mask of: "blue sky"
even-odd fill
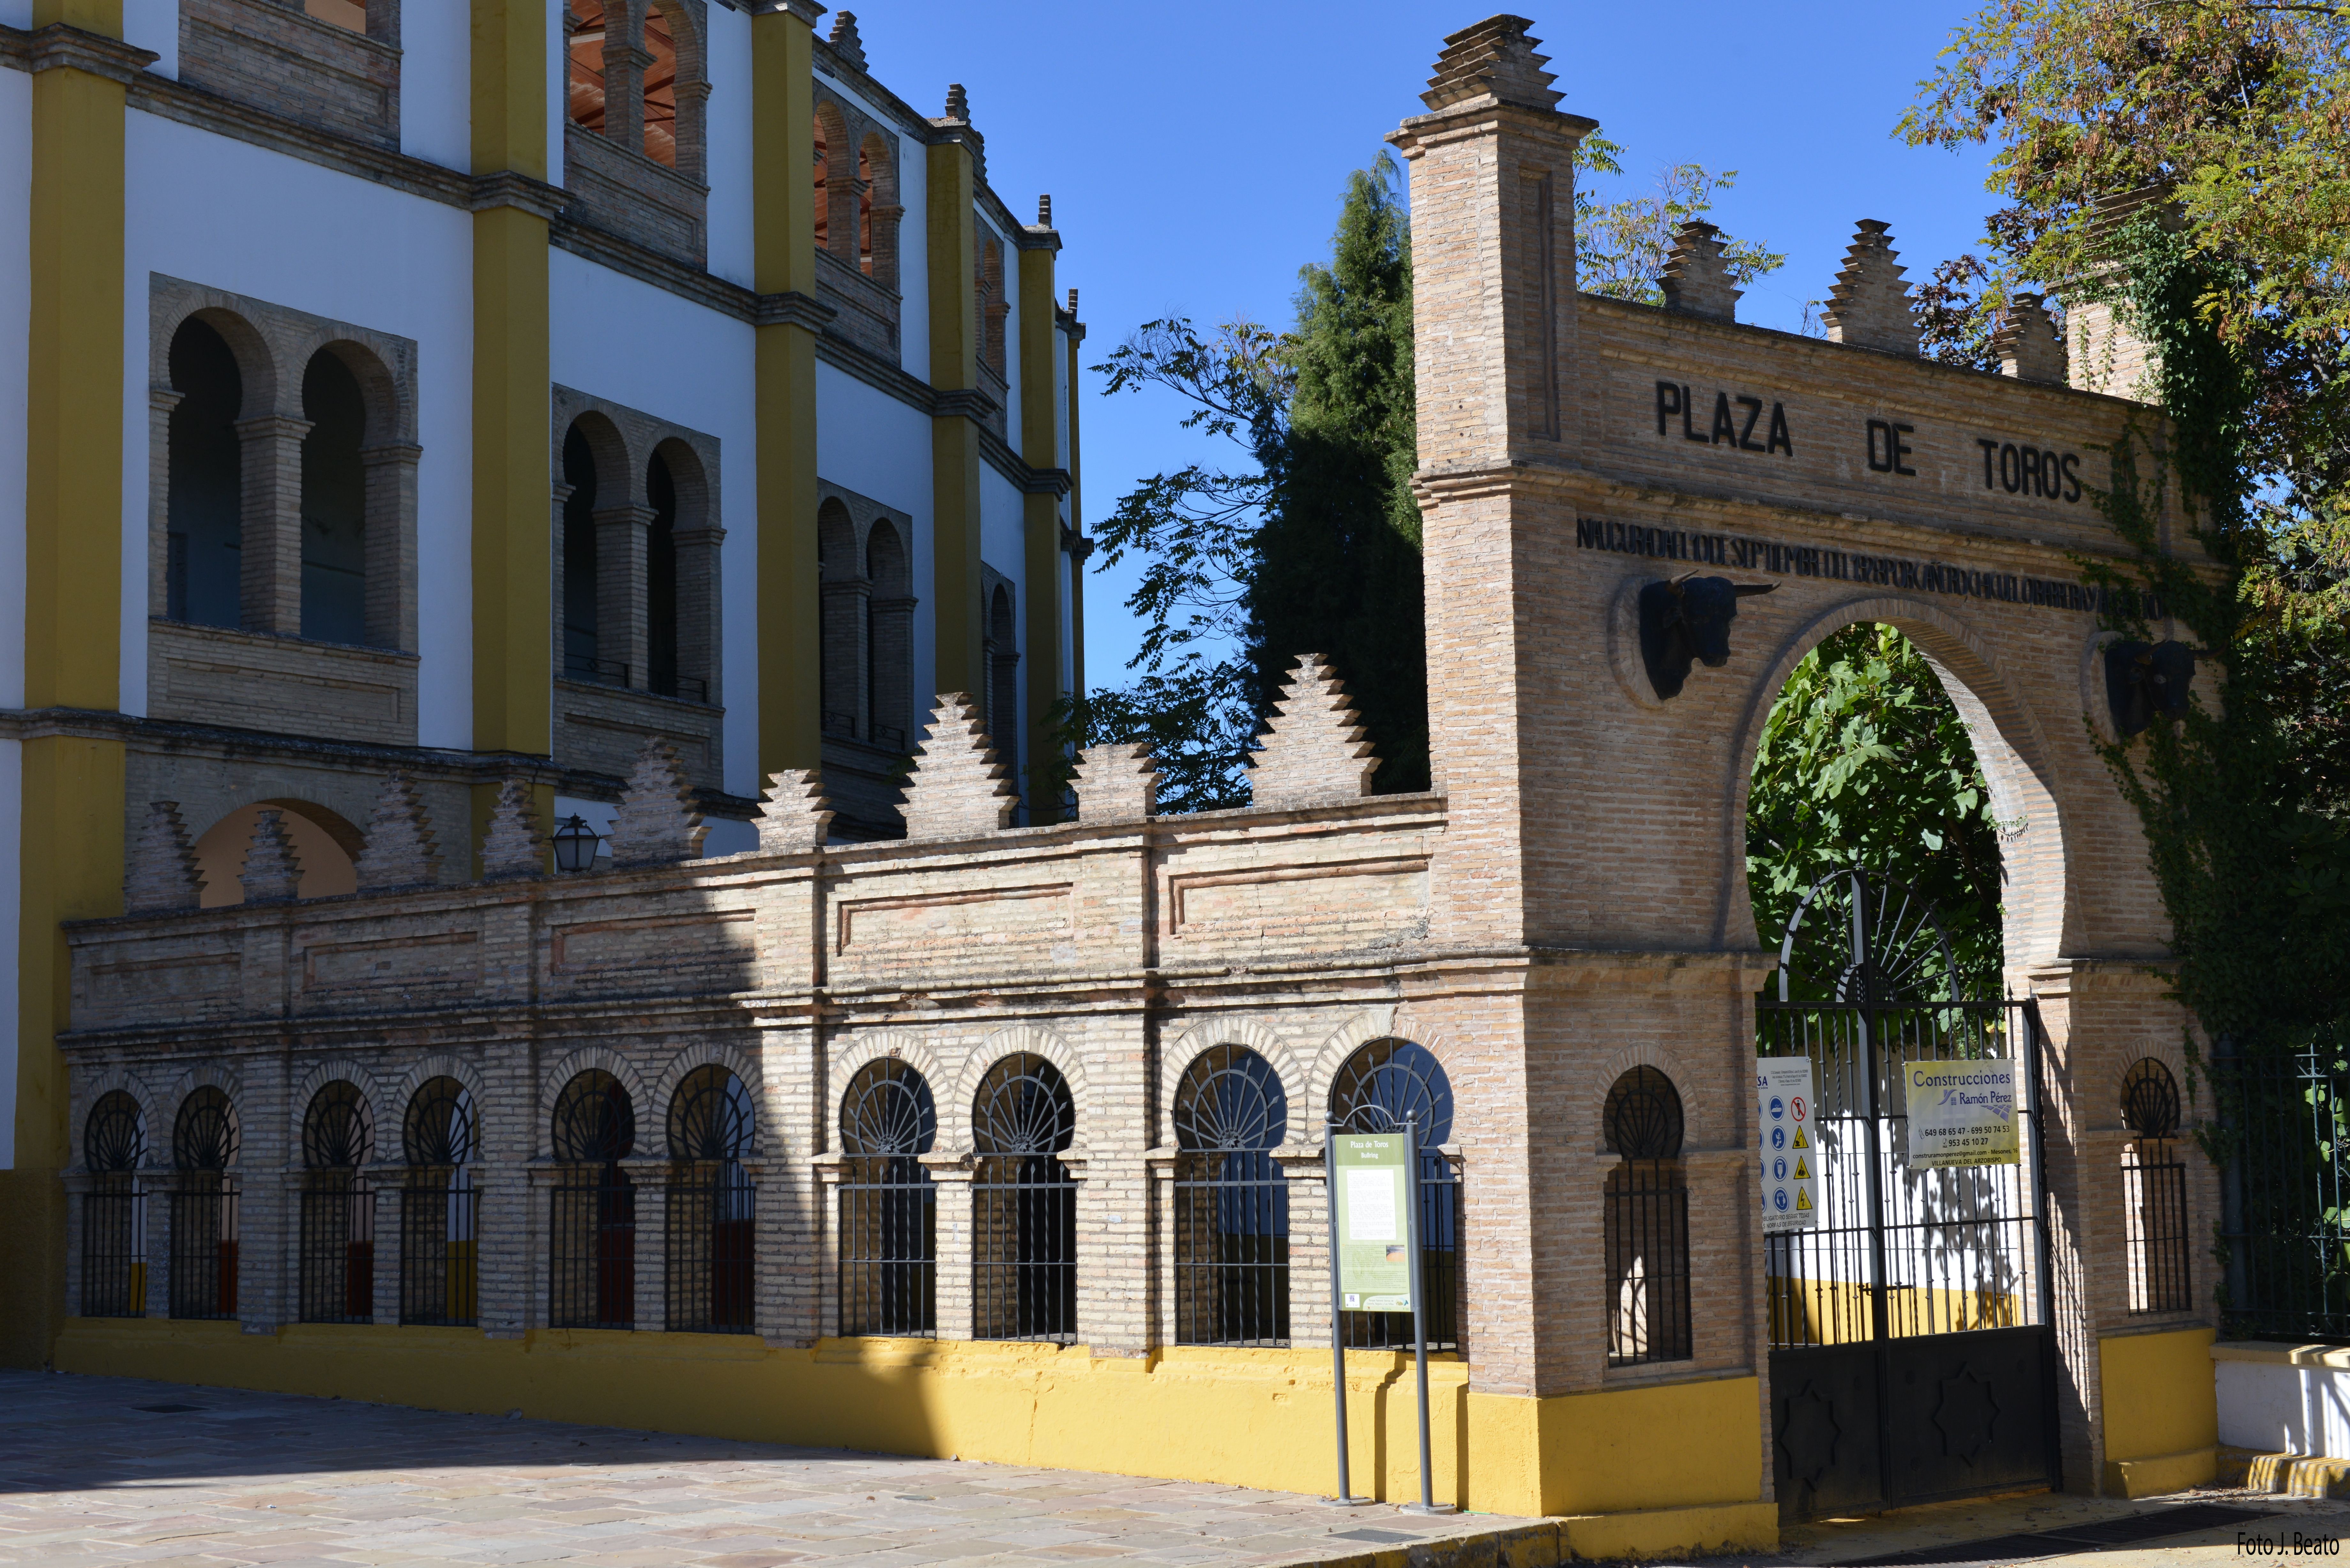
[[[922,113],[939,114],[949,81],[963,82],[987,148],[989,180],[1018,213],[1049,191],[1065,243],[1059,282],[1080,289],[1089,368],[1139,322],[1174,311],[1209,321],[1237,315],[1286,327],[1299,265],[1325,255],[1346,173],[1377,155],[1382,135],[1412,112],[1444,35],[1492,14],[1490,5],[1199,0],[1184,5],[1024,0],[1014,5],[875,0],[857,16],[872,70]],[[1968,5],[1929,0],[1896,5],[1772,1],[1733,7],[1620,4],[1525,6],[1571,110],[1594,117],[1627,151],[1625,185],[1644,187],[1660,166],[1690,161],[1740,174],[1713,215],[1728,231],[1789,254],[1787,266],[1751,286],[1741,317],[1793,330],[1805,301],[1825,296],[1857,219],[1885,219],[1914,281],[1942,258],[1980,245],[1985,155],[1907,149],[1889,133]],[[1098,396],[1102,379],[1087,373],[1082,413],[1086,516],[1101,519],[1138,478],[1191,461],[1203,446],[1176,430],[1172,399]],[[1093,687],[1120,684],[1139,631],[1122,607],[1132,563],[1088,579],[1087,676]]]

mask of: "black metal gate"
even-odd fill
[[[2057,1483],[2056,1366],[2039,1143],[2039,1044],[2033,1007],[2013,1000],[1969,1001],[1932,909],[1896,882],[1847,871],[1814,886],[1788,923],[1775,996],[1758,1001],[1758,1054],[1810,1058],[1814,1068],[1820,1218],[1815,1227],[1765,1237],[1776,1489],[1783,1516],[1794,1520]],[[2012,1058],[2018,1062],[2019,1164],[1911,1169],[1903,1068],[1911,1062]]]

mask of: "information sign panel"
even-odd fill
[[[1812,1061],[1806,1056],[1757,1057],[1756,1084],[1761,1158],[1762,1227],[1766,1234],[1818,1227],[1820,1220],[1818,1178],[1822,1166]]]
[[[1399,1312],[1412,1311],[1409,1248],[1411,1187],[1406,1135],[1339,1133],[1335,1137],[1333,1152],[1340,1303],[1344,1311]]]
[[[1943,1168],[2020,1164],[2015,1061],[2011,1058],[1909,1062],[1903,1068],[1908,1114],[1908,1164],[1912,1168]]]

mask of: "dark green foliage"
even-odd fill
[[[1829,872],[1856,866],[1895,878],[1935,906],[1953,949],[1961,985],[1974,994],[1996,995],[2002,969],[2001,858],[1989,793],[1960,717],[1922,655],[1894,628],[1863,623],[1831,635],[1796,667],[1766,721],[1752,777],[1747,823],[1748,876],[1757,928],[1766,944],[1776,945],[1801,895]]]

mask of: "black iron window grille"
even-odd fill
[[[372,1322],[374,1287],[374,1195],[361,1168],[372,1159],[373,1135],[370,1109],[353,1084],[339,1079],[320,1087],[307,1111],[303,1135],[304,1174],[299,1213],[299,1316],[305,1322]]]
[[[146,1157],[145,1120],[135,1098],[120,1089],[101,1096],[85,1123],[84,1166],[90,1178],[83,1206],[82,1265],[79,1298],[81,1316],[143,1316],[147,1308],[146,1199],[140,1172]]]
[[[1074,1141],[1074,1102],[1062,1075],[1041,1056],[1018,1053],[994,1064],[981,1083],[974,1103],[973,1255],[974,1338],[1073,1342],[1076,1335],[1076,1186],[1068,1168],[1056,1157]]]
[[[1178,1147],[1173,1183],[1177,1340],[1180,1343],[1278,1346],[1287,1344],[1291,1328],[1286,1179],[1271,1157],[1287,1131],[1287,1101],[1278,1075],[1261,1054],[1227,1044],[1201,1053],[1188,1067],[1176,1091],[1171,1116]]]
[[[172,1318],[234,1318],[238,1312],[238,1182],[232,1171],[240,1147],[239,1131],[233,1106],[224,1091],[209,1085],[193,1089],[179,1108],[173,1132],[174,1184],[171,1196],[169,1299]]]
[[[668,1136],[671,1163],[667,1188],[665,1256],[666,1325],[672,1332],[749,1334],[754,1330],[754,1188],[741,1162],[753,1152],[754,1110],[749,1092],[733,1072],[713,1063],[689,1072],[671,1102]]]
[[[2189,1230],[2187,1212],[2187,1169],[2179,1152],[2180,1099],[2177,1082],[2168,1067],[2154,1058],[2143,1058],[2126,1074],[2121,1098],[2124,1122],[2132,1136],[2122,1152],[2125,1234],[2131,1314],[2181,1313],[2192,1309]]]
[[[403,1126],[403,1153],[407,1167],[400,1201],[400,1322],[406,1324],[473,1325],[478,1323],[479,1265],[477,1231],[479,1193],[473,1182],[474,1120],[469,1092],[453,1077],[442,1075],[427,1080],[410,1100]]]
[[[1419,1186],[1424,1314],[1430,1351],[1463,1349],[1460,1249],[1461,1189],[1458,1172],[1439,1148],[1451,1140],[1453,1101],[1447,1075],[1433,1054],[1416,1043],[1385,1038],[1367,1044],[1353,1054],[1340,1069],[1331,1092],[1330,1118],[1344,1130],[1365,1133],[1399,1133],[1410,1117],[1420,1147]],[[1342,1313],[1341,1331],[1347,1348],[1399,1349],[1413,1345],[1410,1314]]]
[[[931,1091],[920,1074],[899,1060],[880,1057],[858,1070],[843,1096],[839,1137],[846,1163],[838,1192],[839,1331],[843,1335],[934,1336],[937,1329],[936,1189],[920,1157],[932,1152],[937,1119]]]
[[[1683,1113],[1678,1092],[1665,1074],[1644,1064],[1622,1075],[1609,1091],[1602,1119],[1606,1147],[1622,1159],[1607,1175],[1605,1192],[1604,1242],[1607,1263],[1608,1365],[1618,1366],[1690,1358],[1691,1351],[1688,1197],[1682,1164]]]
[[[549,1324],[553,1327],[629,1329],[635,1327],[635,1187],[619,1162],[634,1150],[633,1106],[624,1086],[608,1072],[591,1069],[577,1075],[559,1094],[554,1116],[553,1147],[561,1170],[550,1195]]]
[[[2220,1289],[2223,1334],[2232,1337],[2350,1343],[2350,1027],[2324,1028],[2298,1050],[2241,1056],[2223,1036],[2207,1070],[2215,1096],[2214,1152],[2221,1168]]]

